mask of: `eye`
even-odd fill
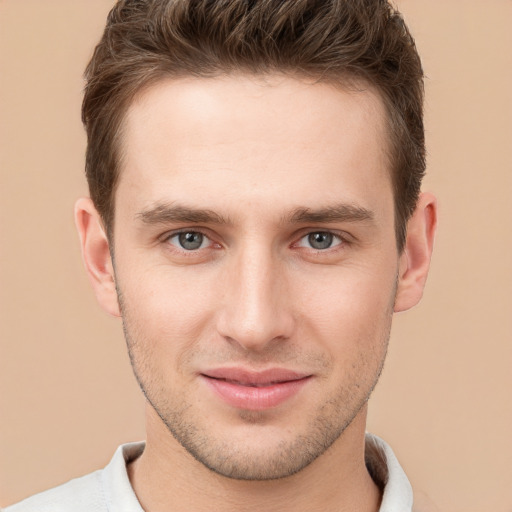
[[[207,247],[210,241],[203,233],[195,231],[187,231],[183,232],[177,233],[168,238],[168,241],[173,245],[179,248],[188,251],[193,251]]]
[[[338,236],[330,232],[311,232],[300,239],[298,246],[301,247],[308,247],[317,250],[325,250],[336,246],[342,244],[342,239]]]

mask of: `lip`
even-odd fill
[[[276,407],[297,394],[307,382],[311,379],[312,375],[305,374],[281,368],[274,368],[258,372],[250,371],[240,368],[219,368],[205,371],[199,375],[211,390],[225,402],[236,408],[248,410],[263,410]]]

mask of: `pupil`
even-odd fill
[[[309,235],[309,242],[312,247],[316,249],[325,249],[329,248],[332,244],[333,239],[333,235],[331,233],[321,232],[316,232],[318,233],[313,233]]]
[[[198,249],[202,245],[203,239],[203,234],[196,232],[189,232],[185,233],[181,233],[179,236],[179,240],[180,244],[184,249],[191,250]]]

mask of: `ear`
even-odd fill
[[[81,245],[82,256],[88,276],[95,292],[96,298],[103,309],[108,313],[117,317],[121,316],[116,290],[113,264],[109,247],[109,242],[99,214],[90,198],[80,198],[75,205],[75,221],[79,236]]]
[[[430,263],[437,223],[437,203],[435,197],[429,193],[421,193],[415,209],[407,224],[407,232],[404,250],[400,256],[397,292],[394,307],[395,312],[404,311],[413,307],[419,302],[422,297]]]

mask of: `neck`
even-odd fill
[[[364,458],[364,433],[366,417],[365,407],[339,438],[326,452],[297,474],[282,479],[263,481],[246,481],[227,478],[213,472],[194,459],[170,434],[149,406],[147,412],[147,438],[146,447],[142,455],[128,466],[128,474],[136,494],[145,512],[172,512],[221,510],[225,512],[253,511],[284,512],[304,512],[313,510],[377,512],[381,500],[380,492],[367,471]]]

